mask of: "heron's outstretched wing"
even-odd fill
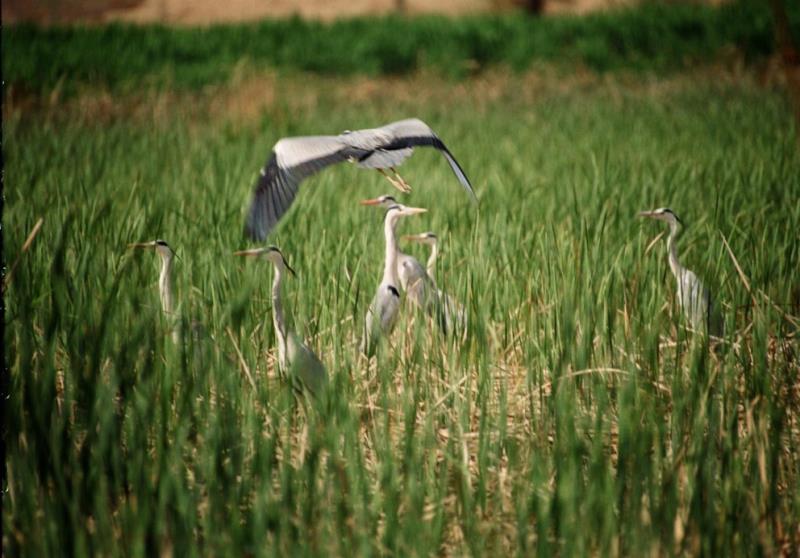
[[[354,157],[359,158],[363,153],[344,144],[335,136],[309,136],[282,139],[275,144],[270,159],[262,170],[256,186],[248,213],[245,229],[246,235],[255,240],[264,240],[293,202],[300,183],[306,178],[328,166]]]
[[[431,136],[435,137],[433,130],[424,122],[417,118],[409,118],[388,124],[378,129],[383,131],[395,138],[422,136]]]
[[[401,150],[421,146],[428,146],[436,148],[443,153],[456,177],[474,201],[476,198],[470,182],[462,168],[446,146],[430,127],[420,119],[412,118],[392,123],[378,129],[388,131],[393,138],[392,142],[381,147],[387,151]]]

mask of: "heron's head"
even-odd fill
[[[176,254],[166,241],[159,239],[147,242],[132,243],[127,246],[130,248],[136,248],[155,249],[160,256],[165,259],[169,259],[176,255]]]
[[[395,204],[388,207],[385,217],[385,221],[393,223],[402,217],[406,217],[416,215],[427,212],[426,208],[408,207],[401,204]]]
[[[420,243],[428,245],[435,245],[438,241],[438,237],[432,232],[425,232],[420,234],[410,235],[403,235],[403,240]]]
[[[379,197],[372,199],[364,200],[360,202],[361,205],[370,206],[376,206],[381,207],[387,209],[392,206],[400,204],[393,196],[389,195],[383,195]]]
[[[659,208],[651,211],[642,211],[638,213],[638,217],[646,217],[666,222],[671,225],[676,224],[683,224],[679,217],[669,208]]]
[[[384,195],[377,198],[360,201],[361,205],[382,207],[387,209],[385,219],[393,221],[401,217],[409,216],[427,212],[428,209],[405,206],[397,202],[393,196],[389,195]]]
[[[245,250],[234,252],[234,255],[240,256],[266,259],[272,263],[276,268],[283,269],[287,269],[292,275],[296,275],[295,271],[290,267],[281,251],[276,246],[267,246],[269,247],[255,249]]]

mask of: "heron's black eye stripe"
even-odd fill
[[[391,294],[398,298],[400,298],[400,294],[397,288],[391,285],[390,284],[387,288]]]
[[[675,218],[678,223],[683,224],[683,221],[669,208],[663,208],[662,213],[671,215]]]
[[[168,247],[167,243],[165,241],[161,240],[156,240],[156,244],[160,246],[163,246]]]

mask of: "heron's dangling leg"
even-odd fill
[[[405,193],[410,193],[412,189],[411,187],[402,177],[396,170],[393,166],[389,169],[395,174],[396,179],[404,189]]]
[[[399,176],[393,168],[391,169],[400,180],[399,181],[389,176],[384,170],[379,168],[378,171],[398,190],[404,193],[409,193],[412,189]]]

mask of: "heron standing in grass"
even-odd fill
[[[424,244],[430,246],[431,250],[429,257],[426,263],[426,271],[431,280],[435,282],[435,268],[438,255],[438,236],[434,233],[430,231],[413,235],[405,235],[401,238],[406,241],[414,242]]]
[[[639,212],[638,216],[645,217],[666,222],[670,229],[667,241],[668,259],[671,270],[676,279],[678,301],[684,315],[694,329],[708,332],[716,335],[720,333],[719,324],[711,324],[712,310],[711,294],[694,272],[682,266],[678,258],[675,242],[681,231],[683,223],[670,208],[660,208],[655,210]]]
[[[466,310],[461,304],[448,294],[444,293],[441,289],[437,289],[437,295],[445,317],[447,327],[447,331],[465,331],[467,324]],[[426,232],[414,235],[408,235],[402,236],[403,240],[425,244],[431,247],[431,251],[426,264],[426,272],[431,282],[436,286],[435,269],[438,253],[438,238],[436,234],[432,232]]]
[[[128,245],[129,248],[144,249],[154,249],[160,257],[162,263],[159,278],[159,291],[162,309],[165,316],[170,323],[173,341],[177,344],[180,340],[180,329],[175,311],[175,307],[172,278],[172,268],[174,259],[176,255],[170,246],[164,240],[158,239],[153,241],[145,242],[132,243]]]
[[[361,346],[361,351],[370,356],[374,353],[377,343],[381,336],[389,334],[395,325],[400,306],[400,297],[398,267],[399,253],[395,231],[397,223],[401,218],[427,212],[424,208],[407,207],[399,203],[389,206],[384,219],[385,251],[384,271],[382,279],[366,314],[365,334]],[[381,203],[379,198],[375,200],[366,200],[361,204],[372,205],[377,205]]]
[[[360,167],[376,169],[389,180],[392,185],[402,192],[410,192],[410,187],[397,173],[395,168],[411,155],[415,147],[426,146],[432,147],[443,153],[456,177],[471,197],[475,200],[473,189],[465,173],[443,142],[423,120],[414,118],[394,122],[379,128],[343,132],[337,136],[312,136],[283,138],[276,143],[265,167],[261,169],[249,209],[245,229],[246,234],[252,239],[264,240],[291,205],[302,181],[328,166],[345,161],[354,162]],[[386,170],[391,171],[396,177],[386,174]]]
[[[436,302],[433,298],[436,292],[435,285],[426,270],[416,258],[402,252],[398,246],[397,251],[396,266],[400,287],[414,305],[428,311]],[[400,205],[394,197],[389,195],[384,195],[377,198],[361,201],[362,205],[381,207],[388,209],[396,205]]]
[[[327,376],[326,369],[317,356],[302,340],[294,331],[290,330],[285,318],[281,295],[282,280],[285,270],[295,276],[294,270],[289,266],[280,250],[275,246],[265,248],[237,251],[234,255],[247,257],[264,258],[273,264],[275,274],[272,287],[272,317],[278,343],[278,361],[281,374],[292,382],[299,381],[313,395],[319,395],[327,382]]]

